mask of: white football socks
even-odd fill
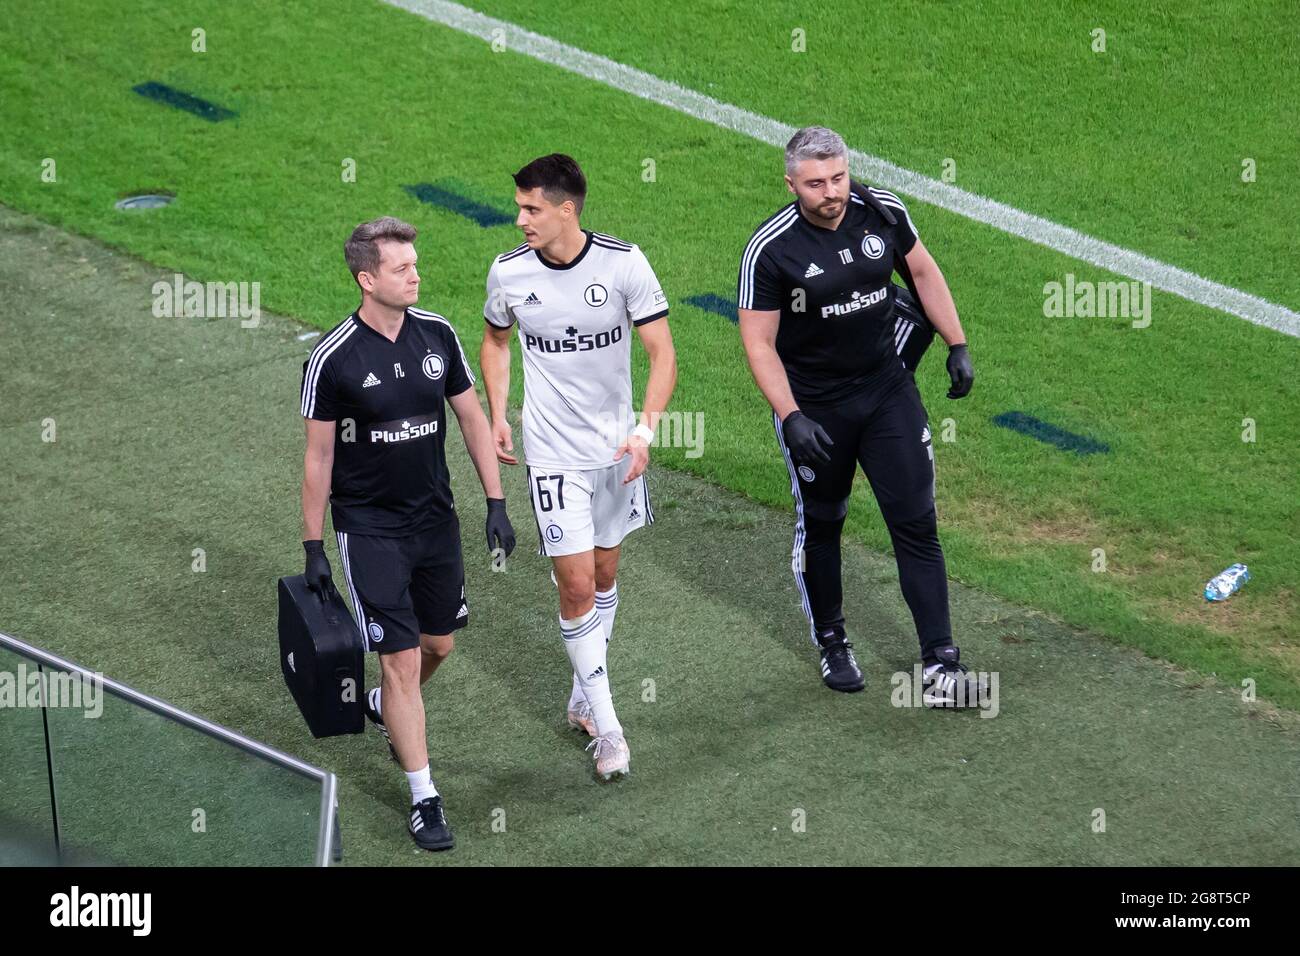
[[[564,645],[582,692],[591,707],[598,734],[621,733],[622,729],[615,713],[607,670],[605,629],[596,608],[575,619],[559,619]]]
[[[438,792],[431,778],[430,766],[426,764],[425,768],[412,772],[405,772],[412,794],[412,804],[416,804],[427,798],[437,796]]]
[[[595,594],[595,606],[604,627],[607,645],[611,639],[618,605],[618,595],[617,582],[614,582],[609,591],[604,592],[597,590]]]
[[[606,644],[612,639],[612,633],[618,605],[618,595],[617,584],[615,581],[609,591],[603,592],[599,590],[595,592],[595,606],[604,628]],[[584,696],[576,672],[573,677],[571,695],[568,705],[568,710],[573,711],[583,702]]]

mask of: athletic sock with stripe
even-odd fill
[[[606,645],[610,642],[618,605],[618,597],[617,582],[615,582],[608,591],[595,591],[595,606],[604,628]],[[584,695],[576,671],[572,683],[571,695],[568,705],[568,710],[573,711],[584,701]]]
[[[575,675],[578,679],[583,693],[592,710],[598,733],[602,735],[613,732],[621,733],[622,729],[615,713],[607,672],[605,631],[598,610],[593,606],[588,612],[574,619],[559,618],[561,634]]]

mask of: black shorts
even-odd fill
[[[863,469],[886,519],[910,520],[934,508],[935,482],[931,436],[924,406],[912,376],[904,371],[896,382],[880,392],[868,393],[832,406],[800,405],[805,415],[825,430],[834,444],[828,450],[832,461],[823,465],[794,460],[783,439],[780,420],[773,416],[777,437],[791,477],[791,486],[801,521],[805,513],[827,521],[843,518],[858,466]]]
[[[342,532],[337,533],[344,580],[368,652],[391,653],[419,646],[419,634],[444,635],[467,625],[469,614],[465,595],[464,574],[459,523],[455,516],[424,531],[406,537],[389,537]]]

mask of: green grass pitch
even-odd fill
[[[260,282],[263,308],[326,329],[355,305],[340,246],[355,222],[392,212],[421,228],[422,304],[450,317],[475,360],[486,263],[518,240],[513,226],[488,228],[410,197],[403,185],[435,181],[508,211],[512,168],[558,148],[584,163],[592,190],[583,224],[642,244],[669,293],[681,374],[673,409],[705,415],[704,455],[663,448],[653,458],[656,526],[630,539],[611,666],[634,752],[629,786],[598,787],[560,712],[567,684],[550,589],[516,471],[505,475],[522,549],[504,576],[475,563],[482,500],[456,434],[448,441],[464,523],[473,623],[426,694],[434,766],[462,845],[445,863],[932,862],[940,845],[959,863],[1295,863],[1295,710],[1300,707],[1296,446],[1300,435],[1295,340],[1157,291],[1147,330],[1120,319],[1045,319],[1044,282],[1115,276],[915,201],[908,208],[948,278],[971,341],[978,381],[969,400],[949,403],[938,351],[918,376],[934,427],[951,418],[956,441],[936,443],[939,505],[958,642],[979,667],[1001,673],[1003,708],[996,720],[891,708],[888,675],[910,668],[916,645],[870,490],[855,490],[846,551],[847,616],[869,677],[867,694],[845,699],[822,691],[789,574],[789,485],[732,324],[683,302],[700,293],[733,297],[738,254],[753,227],[786,199],[776,150],[377,3],[137,5],[129,11],[69,0],[1,37],[0,282],[11,308],[2,328],[0,627],[339,773],[349,863],[425,862],[402,831],[405,785],[374,738],[311,742],[283,688],[274,654],[274,577],[298,571],[300,326],[275,317],[254,331],[229,322],[152,317],[150,285],[178,270],[200,280]],[[669,44],[648,14],[614,18],[587,1],[549,12],[516,2],[484,2],[479,9],[770,117],[836,126],[854,146],[937,178],[951,158],[959,185],[1293,308],[1300,307],[1288,228],[1300,214],[1283,104],[1297,101],[1297,43],[1283,31],[1252,31],[1233,4],[1038,12],[1035,5],[901,4],[857,22],[765,2],[746,6],[744,31],[726,4],[703,4]],[[992,425],[992,416],[1021,410],[1107,442],[1110,453],[1078,459]],[[212,124],[130,92],[155,79],[238,112]],[[1201,600],[1203,581],[1236,559],[1250,563],[1256,579],[1223,607]],[[129,216],[111,208],[119,195],[144,187],[176,191],[173,207]],[[58,443],[39,441],[45,417],[59,421]],[[192,548],[208,551],[209,571],[190,572]],[[1241,682],[1251,681],[1265,704],[1242,703]],[[1107,53],[1090,49],[1094,28],[1107,29]],[[807,31],[807,52],[789,50],[794,28]],[[1096,807],[1111,821],[1104,835],[1089,827]],[[193,28],[205,29],[207,53],[191,51]]]

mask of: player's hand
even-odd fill
[[[833,441],[821,426],[797,409],[786,416],[782,424],[782,431],[785,442],[793,457],[798,461],[814,464],[826,464],[830,462],[829,448],[833,445]]]
[[[487,498],[487,509],[486,532],[488,549],[493,555],[498,547],[502,549],[506,557],[510,556],[516,546],[516,535],[506,513],[505,499]]]
[[[951,379],[952,385],[946,396],[951,399],[960,399],[969,394],[973,385],[974,373],[967,345],[962,343],[951,346],[947,362],[947,369]]]
[[[518,465],[518,458],[509,453],[513,452],[512,431],[508,422],[503,419],[492,423],[491,427],[494,444],[497,456],[500,462],[512,465]]]
[[[644,439],[636,435],[629,435],[614,455],[614,461],[620,461],[626,453],[632,455],[632,463],[622,484],[626,485],[640,477],[644,472],[648,464],[649,452],[649,445]]]
[[[323,600],[333,600],[335,594],[330,565],[321,539],[303,541],[304,550],[306,555],[305,574],[306,582],[310,590],[319,594]]]

